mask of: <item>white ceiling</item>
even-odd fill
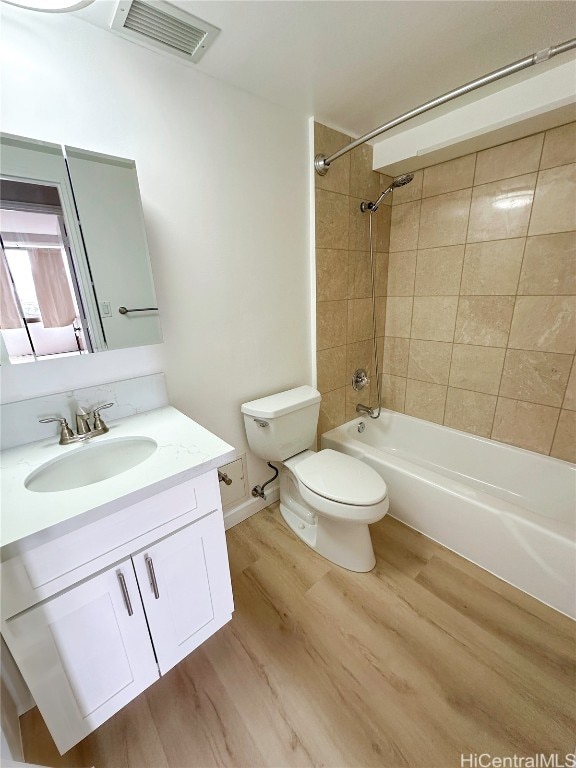
[[[175,5],[221,28],[220,36],[198,64],[183,64],[302,114],[314,115],[316,120],[358,136],[442,93],[536,51],[576,37],[576,2],[560,0],[526,2],[522,0],[336,0],[176,0]],[[96,4],[76,13],[78,17],[107,28],[116,3],[111,0],[96,0]],[[555,66],[574,54],[564,54],[541,66]],[[540,68],[535,67],[513,78],[528,78]]]

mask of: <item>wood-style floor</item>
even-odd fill
[[[207,768],[213,766],[244,768],[291,766],[461,768],[461,753],[506,756],[573,752],[575,744],[575,623],[389,517],[371,528],[377,559],[376,569],[368,574],[351,574],[316,555],[285,528],[275,504],[227,532],[236,608],[232,622],[64,757],[59,756],[36,709],[22,717],[26,760],[44,765],[107,768]]]

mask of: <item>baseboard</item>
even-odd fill
[[[256,498],[252,498],[236,506],[224,511],[224,524],[226,530],[240,523],[258,512],[262,509],[279,500],[279,486],[275,485],[266,490],[266,499]]]

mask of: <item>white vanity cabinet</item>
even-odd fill
[[[222,615],[228,616],[233,611],[227,555],[225,546],[221,540],[220,530],[210,516],[174,534],[133,556],[133,562],[158,662],[160,673],[164,674],[215,631],[214,624],[220,625]]]
[[[32,693],[59,750],[63,754],[165,673],[231,618],[233,605],[223,519],[220,505],[216,469],[45,543],[2,564],[3,573],[9,583],[12,609],[25,607],[2,621],[2,633]]]
[[[140,601],[132,561],[128,559],[104,572],[33,608],[10,621],[10,648],[59,749],[63,752],[82,739],[156,680],[159,675],[148,633],[143,607]],[[123,579],[132,604],[132,615],[127,611],[119,578]]]

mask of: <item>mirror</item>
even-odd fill
[[[0,135],[1,156],[0,233],[2,251],[0,263],[0,331],[11,363],[15,363],[158,343],[162,340],[135,165],[133,161],[8,135]]]

